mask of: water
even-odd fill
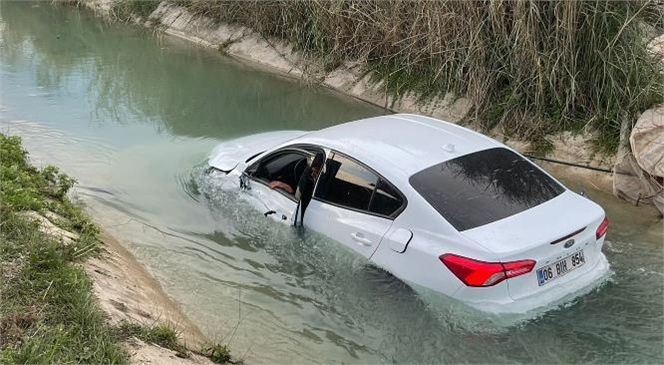
[[[535,318],[514,325],[514,318],[486,316],[440,297],[416,295],[409,287],[320,236],[269,223],[217,183],[205,178],[201,173],[206,154],[220,141],[257,132],[281,129],[315,129],[344,121],[380,114],[381,110],[331,92],[289,80],[183,42],[123,24],[107,24],[83,11],[53,7],[45,3],[18,3],[0,2],[0,130],[22,136],[35,164],[57,164],[80,181],[75,193],[105,228],[129,246],[209,337],[229,344],[233,352],[250,363],[627,363],[662,363],[664,268],[662,223],[651,214],[588,188],[589,195],[605,207],[612,223],[605,250],[614,271],[609,280],[586,295]]]

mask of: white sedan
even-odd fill
[[[548,305],[594,285],[607,274],[610,265],[601,251],[608,225],[603,208],[569,189],[518,153],[493,139],[457,125],[422,116],[398,114],[355,121],[312,132],[296,131],[267,132],[223,143],[214,150],[208,161],[210,169],[238,178],[241,193],[251,198],[267,217],[292,225],[302,225],[336,240],[416,288],[424,287],[457,299],[481,310],[492,312],[522,312]]]

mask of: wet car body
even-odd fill
[[[408,283],[447,295],[481,310],[492,312],[524,312],[547,305],[595,283],[608,273],[609,265],[601,250],[608,225],[603,209],[592,201],[569,190],[541,169],[511,149],[488,137],[459,126],[424,116],[398,114],[355,121],[313,132],[287,131],[263,133],[223,143],[214,150],[208,161],[210,168],[239,179],[240,194],[245,194],[265,216],[290,225],[301,225],[332,238]],[[293,194],[267,186],[273,180],[283,181],[294,188],[315,153],[324,153],[326,160],[303,218],[298,200]]]

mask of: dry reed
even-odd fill
[[[663,99],[664,78],[661,63],[647,51],[648,29],[664,26],[662,0],[612,1],[508,1],[502,0],[480,1],[319,1],[222,1],[182,0],[176,2],[192,11],[225,22],[245,25],[265,35],[290,41],[295,48],[315,57],[324,69],[331,70],[346,60],[363,60],[375,79],[385,81],[389,92],[398,97],[411,90],[423,98],[449,92],[470,98],[476,108],[469,118],[488,129],[500,125],[506,133],[541,142],[539,147],[547,147],[545,135],[565,130],[590,130],[596,133],[597,147],[605,151],[614,151],[618,143],[621,121],[634,119],[637,114]]]

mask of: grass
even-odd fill
[[[233,363],[228,347],[225,345],[216,344],[214,345],[208,345],[203,348],[203,355],[209,358],[213,362],[218,364],[222,364]]]
[[[122,321],[115,328],[116,333],[120,338],[124,340],[135,337],[149,343],[156,344],[162,347],[175,351],[181,357],[188,357],[188,349],[179,343],[179,334],[174,327],[167,324],[158,324],[151,326],[142,325],[135,322]]]
[[[179,341],[179,334],[175,328],[167,324],[158,324],[151,326],[144,325],[133,322],[123,321],[116,326],[115,330],[118,337],[123,340],[127,340],[133,337],[137,338],[147,343],[152,343],[176,352],[177,357],[186,358],[190,357],[190,350],[184,346]],[[198,351],[193,352],[209,358],[213,362],[219,364],[231,364],[238,363],[233,361],[227,346],[219,344],[209,344],[204,346]]]
[[[106,363],[111,364],[126,363],[128,359],[105,320],[104,314],[97,306],[91,291],[91,282],[78,263],[98,247],[98,231],[82,211],[67,199],[66,194],[75,181],[51,166],[40,170],[32,167],[18,137],[10,137],[0,134],[0,261],[2,265],[2,280],[0,284],[0,363]],[[36,223],[21,214],[26,211],[42,212],[48,209],[57,211],[69,228],[80,234],[80,240],[66,246],[40,231]]]
[[[109,325],[92,292],[92,283],[80,264],[86,258],[100,250],[99,229],[79,207],[68,199],[67,194],[76,181],[52,166],[37,169],[31,165],[19,137],[0,134],[0,364],[19,364],[73,363],[82,364],[126,364],[130,358],[120,344],[132,336],[174,351],[183,358],[189,356],[189,350],[180,343],[179,333],[171,325],[158,323],[152,326],[123,322],[115,326]],[[41,231],[38,224],[26,216],[25,212],[56,213],[55,224],[59,227],[79,234],[79,239],[66,245]],[[232,363],[228,347],[216,344],[204,348],[197,352],[218,363]]]
[[[280,38],[291,42],[295,48],[319,59],[322,69],[328,70],[346,60],[362,60],[375,81],[383,81],[391,95],[399,97],[411,91],[423,99],[450,92],[470,98],[475,107],[466,121],[478,123],[487,130],[498,127],[506,134],[532,140],[542,152],[551,148],[546,136],[563,131],[588,131],[594,134],[595,147],[598,152],[614,153],[618,145],[621,123],[633,123],[640,112],[664,100],[664,74],[661,63],[647,51],[648,28],[663,30],[664,3],[656,0],[617,1],[607,0],[567,0],[551,2],[525,1],[376,1],[366,0],[344,1],[296,1],[276,0],[220,1],[180,0],[175,2],[193,12],[225,22],[248,26],[266,36]]]

